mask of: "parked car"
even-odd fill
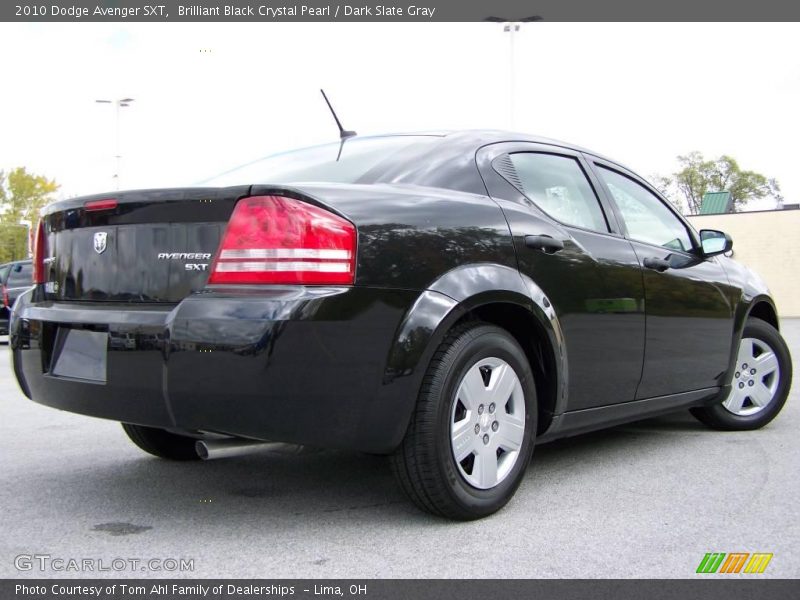
[[[493,513],[507,503],[519,485],[537,443],[685,408],[713,429],[744,430],[762,428],[780,412],[789,392],[793,368],[769,291],[756,274],[726,256],[733,246],[729,236],[716,230],[696,231],[650,184],[618,163],[573,145],[513,133],[480,132],[356,138],[264,159],[191,188],[127,191],[58,201],[48,207],[38,228],[33,287],[15,305],[11,339],[15,372],[23,392],[36,403],[121,422],[130,439],[146,452],[168,459],[191,460],[270,441],[388,454],[401,487],[420,508],[452,519],[474,519]]]
[[[0,303],[0,335],[7,335],[9,332],[9,319],[11,310],[17,297],[23,292],[33,285],[32,276],[32,264],[31,260],[21,260],[7,263],[0,265],[0,295],[2,299]]]

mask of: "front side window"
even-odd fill
[[[24,287],[32,285],[32,265],[29,263],[23,263],[12,266],[6,283],[7,287],[11,288],[18,287]]]
[[[597,197],[577,160],[569,157],[540,153],[522,152],[509,155],[521,183],[525,195],[546,213],[562,223],[602,232],[608,232],[608,227]]]
[[[690,251],[693,246],[690,236],[685,226],[657,196],[633,180],[614,171],[598,165],[600,176],[608,188],[620,211],[631,239],[675,250]]]

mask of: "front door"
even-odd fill
[[[697,249],[697,240],[683,220],[660,198],[637,178],[613,165],[593,160],[596,172],[612,201],[643,268],[645,292],[646,328],[646,348],[642,379],[637,392],[637,398],[647,398],[719,386],[728,368],[733,337],[733,311],[727,276],[717,258],[703,259]]]

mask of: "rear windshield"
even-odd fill
[[[308,182],[351,183],[373,183],[383,170],[380,165],[392,165],[403,158],[423,150],[442,138],[438,136],[413,135],[355,138],[348,139],[342,144],[338,142],[272,155],[197,183],[206,186],[229,186],[242,184]]]
[[[32,265],[28,263],[12,265],[5,285],[10,288],[17,287],[24,287],[32,285]]]

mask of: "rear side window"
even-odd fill
[[[609,232],[607,223],[597,197],[579,163],[574,158],[541,153],[523,152],[511,154],[510,159],[520,180],[524,194],[543,211],[562,223],[596,231]]]
[[[0,284],[5,284],[5,281],[11,266],[12,265],[2,265],[4,266],[0,266]]]
[[[22,264],[12,265],[5,285],[10,288],[17,287],[24,287],[32,285],[32,265],[29,263],[24,263]]]
[[[655,195],[644,187],[631,179],[614,171],[598,165],[598,172],[608,188],[621,213],[631,239],[675,250],[688,251],[692,249],[692,241],[686,228],[670,209]]]

